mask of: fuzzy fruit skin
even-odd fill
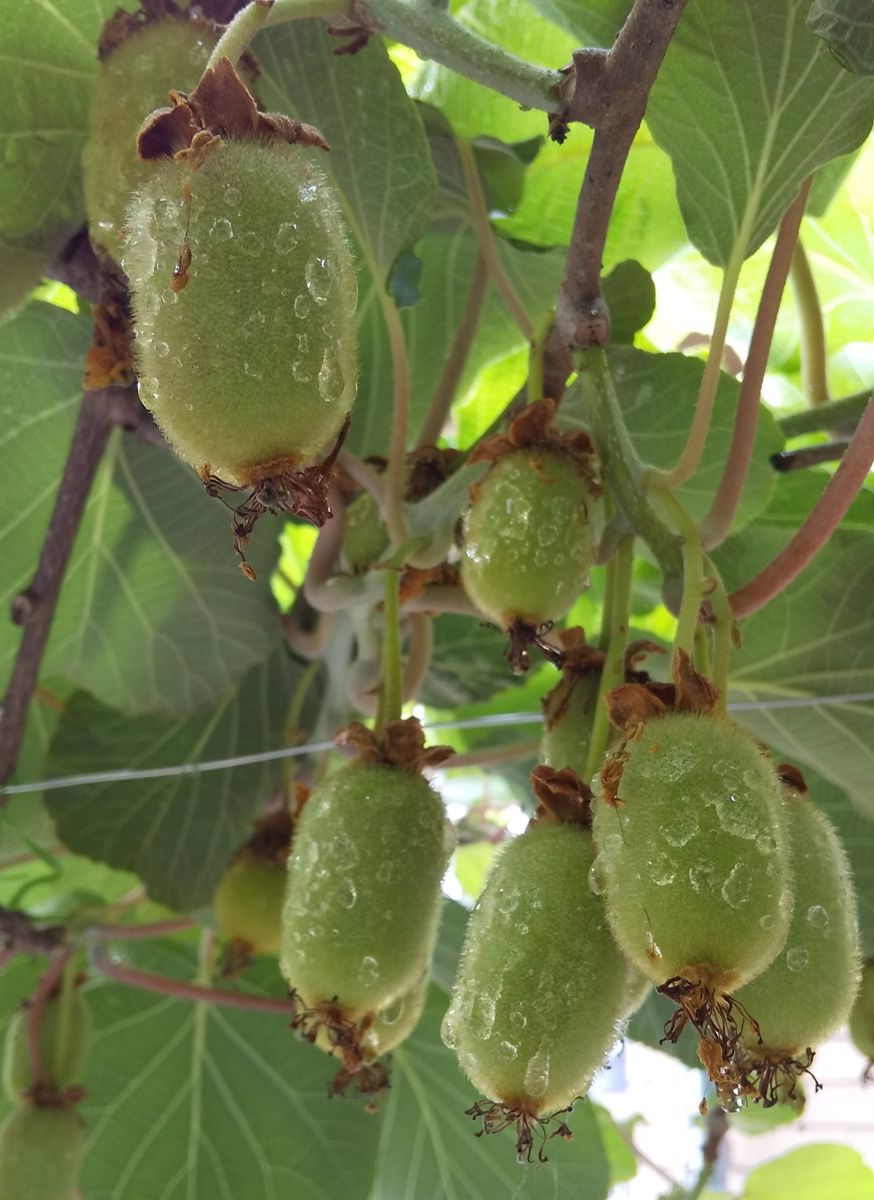
[[[562,705],[561,715],[548,729],[545,725],[541,743],[541,761],[558,770],[570,768],[583,780],[587,775],[587,764],[592,727],[600,682],[600,673],[588,672],[581,675],[570,674],[563,676],[546,699],[546,704],[555,703],[559,697]]]
[[[44,1009],[41,1025],[41,1042],[47,1080],[56,1090],[63,1091],[81,1082],[90,1047],[92,1022],[89,1008],[85,998],[77,988],[68,1001],[68,1023],[65,1030],[61,1030],[62,1008],[59,995],[50,997]],[[20,1007],[12,1016],[7,1027],[3,1066],[3,1083],[6,1093],[13,1102],[22,1102],[22,1095],[33,1083],[28,1040],[29,1010]]]
[[[775,769],[749,734],[728,719],[686,714],[671,714],[646,722],[640,737],[627,740],[616,755],[627,755],[618,786],[618,808],[605,800],[602,782],[610,760],[597,781],[593,825],[608,914],[618,945],[633,963],[658,985],[678,976],[723,992],[742,986],[770,965],[786,941],[792,897],[781,783]]]
[[[423,1011],[427,993],[428,979],[426,974],[411,990],[400,996],[384,1009],[377,1013],[374,1021],[363,1037],[363,1048],[366,1061],[371,1061],[393,1050],[409,1037],[417,1025]]]
[[[493,1101],[539,1118],[566,1107],[587,1091],[594,1073],[602,1066],[613,1041],[628,979],[627,965],[613,942],[602,903],[588,887],[588,873],[595,855],[590,832],[581,827],[548,822],[537,824],[506,845],[494,862],[479,902],[470,919],[458,975],[443,1028],[444,1039],[455,1051],[462,1067],[476,1088]]]
[[[223,933],[232,940],[244,944],[252,954],[278,954],[280,945],[287,873],[285,863],[258,861],[245,856],[233,862],[220,884],[213,901],[218,923]]]
[[[204,26],[171,17],[147,24],[130,36],[101,63],[91,106],[89,137],[82,155],[83,181],[91,241],[119,261],[122,257],[124,213],[132,192],[148,179],[154,168],[137,156],[136,136],[148,112],[166,105],[170,88],[182,91],[193,89],[206,65],[216,38]]]
[[[38,1108],[26,1103],[13,1110],[0,1128],[0,1200],[71,1200],[75,1191],[79,1169],[84,1153],[86,1126],[78,1112],[70,1108]]]
[[[228,140],[209,153],[196,171],[173,159],[160,162],[129,204],[123,265],[132,285],[140,395],[178,454],[198,470],[205,465],[226,482],[246,486],[314,461],[336,438],[351,407],[356,387],[356,274],[336,196],[312,150],[283,145]],[[188,179],[192,198],[187,239],[191,254],[187,285],[174,293],[169,287],[186,235],[187,210],[181,189]]]
[[[863,966],[859,990],[849,1020],[850,1035],[854,1044],[861,1054],[869,1060],[874,1060],[874,959],[870,959]]]
[[[762,1044],[749,1029],[743,1037],[748,1050],[756,1057],[794,1057],[808,1048],[815,1049],[848,1020],[858,988],[860,972],[858,915],[850,867],[841,841],[828,818],[807,799],[790,795],[786,803],[795,900],[786,944],[768,968],[734,995],[759,1022]]]
[[[494,463],[483,480],[465,519],[461,566],[463,585],[477,607],[503,629],[517,619],[536,628],[548,621],[561,619],[588,585],[588,575],[594,556],[586,480],[569,453],[529,448],[512,452]]]
[[[344,531],[341,547],[341,551],[346,564],[354,574],[365,570],[382,557],[389,545],[388,534],[373,496],[365,491],[356,497],[346,510]]]
[[[334,773],[313,791],[302,811],[289,861],[280,966],[286,979],[309,1009],[336,997],[348,1020],[384,1009],[417,983],[429,964],[441,908],[440,884],[454,840],[440,797],[421,775],[380,764],[352,764]]]

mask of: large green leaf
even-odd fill
[[[434,651],[428,673],[418,694],[419,701],[432,707],[450,710],[468,702],[487,700],[514,680],[509,676],[506,658],[507,638],[502,632],[464,616],[446,614],[436,617],[434,624]]]
[[[93,783],[46,792],[46,802],[62,841],[72,850],[140,875],[152,898],[177,909],[190,909],[209,901],[233,851],[246,837],[250,822],[265,803],[278,771],[277,762],[227,768],[218,771],[109,783]],[[52,777],[128,769],[136,771],[231,757],[276,749],[301,670],[281,649],[271,660],[249,672],[238,691],[226,695],[216,706],[174,719],[163,717],[126,718],[79,692],[68,705],[53,739],[47,770]]]
[[[858,146],[868,134],[874,114],[874,81],[850,77],[805,24],[807,4],[796,0],[696,0],[685,12],[650,97],[647,119],[654,135],[673,160],[680,203],[691,240],[710,261],[724,266],[732,256],[751,254],[773,230],[804,179],[819,165]]]
[[[43,675],[69,679],[110,705],[131,713],[147,711],[183,712],[208,703],[229,689],[254,664],[264,659],[279,639],[268,575],[276,554],[276,525],[266,520],[252,545],[261,576],[254,586],[236,569],[227,510],[205,496],[196,475],[165,449],[143,445],[121,431],[113,434],[90,496],[65,581],[43,666]],[[4,607],[28,583],[35,568],[73,428],[80,396],[82,364],[90,336],[90,322],[51,305],[35,304],[0,329],[0,410],[5,415],[0,437],[0,466],[8,499],[0,525],[0,552],[4,562],[0,599]],[[0,673],[5,678],[17,649],[20,631],[9,623],[0,626]]]
[[[465,1111],[479,1097],[463,1075],[453,1054],[442,1044],[438,1030],[447,1005],[446,993],[432,986],[426,1009],[414,1034],[392,1056],[392,1084],[382,1116],[381,1141],[377,1179],[370,1200],[395,1200],[399,1197],[431,1196],[438,1200],[486,1200],[520,1193],[532,1200],[602,1200],[609,1190],[610,1173],[593,1108],[587,1101],[580,1101],[568,1119],[574,1135],[570,1144],[557,1139],[547,1143],[546,1152],[554,1168],[516,1164],[512,1132],[478,1139]]]
[[[337,1067],[325,1054],[293,1037],[285,1017],[189,1003],[111,983],[96,983],[87,990],[95,1026],[92,1055],[84,1079],[89,1093],[82,1110],[90,1130],[81,1182],[88,1200],[139,1200],[157,1196],[169,1200],[282,1200],[291,1195],[307,1200],[341,1196],[361,1200],[370,1195],[379,1123],[359,1102],[330,1101],[327,1086]],[[136,966],[189,979],[196,973],[191,949],[164,944],[136,950]],[[239,985],[256,994],[279,996],[285,993],[274,960],[266,960]]]
[[[548,18],[580,40],[583,44],[607,47],[611,45],[632,6],[632,0],[532,0],[535,7]]]
[[[826,1194],[843,1200],[874,1200],[874,1172],[867,1166],[858,1151],[839,1144],[822,1143],[802,1146],[778,1158],[757,1167],[750,1173],[741,1200],[818,1200]]]
[[[813,0],[808,17],[808,25],[816,34],[824,39],[840,62],[849,70],[862,74],[874,74],[874,10],[868,0]]]
[[[117,0],[65,0],[23,5],[14,0],[0,0],[0,27],[4,32],[0,62],[0,234],[47,259],[84,218],[79,159],[87,130],[90,101],[97,70],[97,42],[104,22],[119,6]],[[135,8],[130,0],[121,7]]]
[[[853,700],[852,695],[874,691],[870,649],[874,635],[874,495],[865,492],[858,497],[845,520],[810,566],[786,589],[756,613],[741,622],[742,646],[731,657],[730,700],[756,706],[750,711],[737,711],[736,717],[787,760],[814,768],[827,780],[846,792],[863,811],[874,814],[874,744],[871,737],[874,702]],[[770,508],[740,535],[727,540],[715,558],[731,591],[757,574],[786,544],[817,501],[827,477],[819,471],[780,478]]]

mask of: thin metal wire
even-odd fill
[[[7,786],[0,790],[4,795],[16,795],[98,784],[129,782],[150,779],[192,775],[302,756],[332,749],[334,744],[330,739],[318,742],[233,757],[138,770],[126,769],[90,773]],[[728,709],[735,712],[771,710],[874,702],[874,691],[816,697],[790,697],[765,701],[729,702]],[[542,712],[493,713],[473,718],[427,723],[424,728],[433,731],[490,728],[541,724]]]

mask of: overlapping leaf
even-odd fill
[[[546,0],[533,0],[534,6],[545,16],[580,40],[585,45],[593,45],[609,48],[632,6],[630,0]]]
[[[868,0],[814,0],[808,15],[808,24],[813,32],[824,39],[840,62],[849,70],[862,74],[874,74],[874,12]]]
[[[680,204],[691,240],[710,261],[724,266],[734,254],[749,255],[773,231],[806,176],[821,164],[858,146],[869,132],[874,114],[874,82],[849,75],[805,24],[805,5],[795,0],[700,0],[686,9],[651,95],[647,115],[652,133],[673,159]]]

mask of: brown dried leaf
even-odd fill
[[[557,770],[545,765],[539,765],[531,773],[531,783],[538,805],[534,818],[535,822],[541,823],[549,821],[579,825],[590,829],[592,820],[591,805],[593,797],[591,790],[569,767]]]

